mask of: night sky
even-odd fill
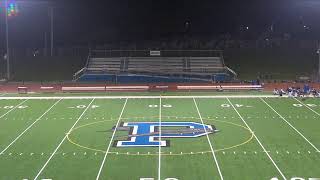
[[[248,26],[252,38],[256,38],[261,34],[269,29],[273,23],[274,31],[279,33],[304,31],[303,26],[309,27],[310,38],[319,38],[320,22],[319,24],[320,12],[320,0],[314,0],[202,0],[107,0],[101,1],[95,0],[53,0],[49,1],[33,0],[27,0],[19,3],[20,12],[19,16],[9,19],[11,40],[13,46],[26,46],[26,41],[29,46],[37,46],[44,41],[45,32],[50,32],[48,9],[49,6],[54,6],[55,41],[61,44],[79,44],[94,40],[99,42],[124,41],[155,40],[167,38],[179,38],[185,36],[204,38],[215,38],[222,34],[229,34],[236,39],[243,29]],[[4,13],[1,9],[0,35],[1,47],[3,47],[4,37]],[[1,8],[3,8],[3,0],[1,0]],[[184,25],[189,21],[189,26]]]

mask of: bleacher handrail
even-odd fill
[[[202,50],[174,50],[158,50],[162,53],[161,54],[160,56],[150,56],[150,49],[134,50],[120,50],[100,49],[94,49],[96,50],[91,50],[91,54],[94,58],[95,56],[106,57],[139,57],[137,56],[146,57],[171,57],[169,56],[176,57],[201,57],[205,56],[212,57],[221,57],[224,51],[220,50],[214,50],[210,49]]]
[[[236,72],[227,66],[225,66],[226,69],[236,77],[238,76]]]

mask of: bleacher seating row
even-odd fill
[[[121,58],[117,57],[115,58],[91,58],[87,65],[86,70],[91,73],[119,73],[123,72],[134,73],[145,72],[162,73],[180,73],[184,74],[191,73],[201,74],[210,73],[215,73],[220,72],[224,70],[224,66],[222,60],[218,57],[191,57],[187,58],[181,57],[129,57],[125,57]]]

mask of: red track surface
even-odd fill
[[[151,87],[151,89],[158,89],[154,87],[157,86],[167,86],[169,87],[165,89],[171,91],[177,91],[177,85],[194,86],[204,86],[208,85],[208,86],[231,85],[249,85],[251,84],[229,83],[219,83],[213,84],[209,83],[203,84],[205,83],[196,83],[198,84],[193,83],[189,83],[179,84],[175,83],[159,84],[125,84],[117,85],[111,84],[95,83],[97,84],[90,83],[86,84],[80,83],[50,83],[46,84],[36,83],[7,83],[5,84],[0,85],[0,92],[13,93],[17,93],[18,91],[18,87],[27,87],[29,93],[30,92],[62,92],[62,87],[91,87],[96,86],[94,87],[116,86],[145,86],[147,85]],[[289,87],[303,87],[304,83],[265,83],[263,86],[265,91],[271,91],[275,88],[281,89],[279,88],[281,88],[285,89]],[[320,89],[320,83],[307,83],[313,88]],[[41,89],[41,87],[54,87],[51,89],[46,89],[48,90]]]

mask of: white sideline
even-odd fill
[[[214,150],[212,145],[208,134],[203,120],[201,115],[197,104],[195,98],[193,98],[194,103],[198,113],[200,119],[206,134],[207,139],[210,146],[211,151],[216,165],[217,167],[218,173],[219,171],[220,179],[222,180],[224,179],[221,172],[220,167],[217,160]]]
[[[233,108],[240,118],[250,131],[251,133],[252,131],[253,135],[257,141],[269,158],[273,164],[280,174],[284,180],[287,180],[283,173],[282,172],[272,158],[269,153],[262,144],[258,138],[249,126],[241,115],[238,111],[234,106],[230,100],[231,99],[227,98],[228,101]]]
[[[261,98],[260,98],[269,108],[270,106],[270,110],[271,109],[283,120],[292,128],[305,140],[318,152],[320,152],[318,148],[313,144],[299,131],[290,123],[281,115],[270,105],[264,100]]]
[[[294,99],[306,107],[313,112],[319,116],[320,116],[320,114],[316,111],[311,108],[296,98],[294,98]]]
[[[3,150],[0,153],[1,154],[2,154],[13,144],[26,132],[36,123],[45,115],[57,104],[62,100],[60,99],[57,101],[48,109],[38,118],[29,126],[19,135]]]
[[[17,105],[13,108],[8,111],[4,114],[0,116],[0,119],[7,115],[9,113],[14,110],[22,104],[28,100],[29,99],[27,99],[23,101]]]
[[[88,110],[95,99],[92,99],[92,100],[88,105],[86,108],[78,118],[77,120],[69,130],[66,134],[62,140],[56,148],[49,158],[43,166],[35,177],[34,180],[36,180],[40,175],[50,161],[58,150],[63,143],[67,137],[67,136],[72,130],[76,125],[85,113]]]
[[[96,180],[98,180],[99,179],[103,168],[108,154],[112,143],[116,132],[116,130],[119,125],[119,123],[121,119],[123,113],[127,103],[128,99],[126,99],[120,114],[118,120],[116,124],[115,129],[113,132],[112,136],[109,142],[109,144],[106,151],[102,162],[100,168],[96,177]]]
[[[161,140],[162,142],[161,135],[162,135],[161,132],[162,127],[161,126],[162,121],[161,120],[162,117],[161,116],[162,104],[161,97],[160,95],[159,104],[159,143],[160,141],[159,146],[159,151],[158,166],[158,180],[161,180]]]
[[[22,97],[0,97],[0,100],[5,100],[24,99],[37,99],[41,100],[46,99],[93,99],[91,98],[100,99],[127,99],[125,98],[132,99],[151,99],[160,98],[160,95],[158,96],[60,96],[36,97],[30,97],[26,96]],[[189,99],[196,98],[261,98],[259,97],[268,98],[279,98],[279,96],[271,95],[215,95],[217,96],[203,95],[195,96],[189,95],[191,96],[161,96],[163,98],[169,98],[167,99],[174,98],[191,98]],[[282,97],[283,98],[286,96]]]

